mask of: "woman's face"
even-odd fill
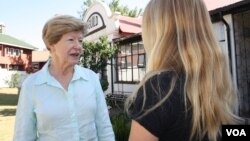
[[[78,63],[82,49],[82,44],[83,36],[82,32],[78,31],[73,31],[75,32],[70,32],[63,35],[62,37],[57,43],[50,46],[51,54],[52,58],[55,63],[62,63],[66,65],[71,65],[73,66]]]

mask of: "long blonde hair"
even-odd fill
[[[147,68],[147,76],[151,76],[152,73],[162,70],[174,70],[178,73],[182,71],[184,72],[186,77],[184,86],[185,104],[190,103],[192,110],[192,128],[190,140],[194,137],[201,140],[206,134],[210,140],[215,141],[220,134],[220,128],[222,124],[236,124],[241,119],[235,114],[237,111],[237,99],[236,90],[232,82],[228,61],[218,44],[213,34],[212,25],[206,6],[202,0],[150,0],[143,14],[142,33],[143,43],[148,57]],[[141,87],[147,79],[145,79],[140,84]]]

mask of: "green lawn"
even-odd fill
[[[18,93],[17,95],[18,90],[15,88],[0,88],[0,141],[12,141],[13,139],[13,134],[15,118],[16,106],[18,99]]]

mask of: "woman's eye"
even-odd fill
[[[82,43],[84,41],[80,40],[79,39],[79,43]]]
[[[74,41],[74,39],[67,39],[70,41]]]

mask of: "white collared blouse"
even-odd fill
[[[31,75],[23,82],[17,108],[14,136],[14,141],[88,141],[114,141],[114,135],[104,95],[100,85],[99,79],[96,73],[88,69],[75,65],[74,70],[74,74],[67,91],[66,91],[54,77],[49,74],[48,67],[50,61],[48,61],[41,70]]]

